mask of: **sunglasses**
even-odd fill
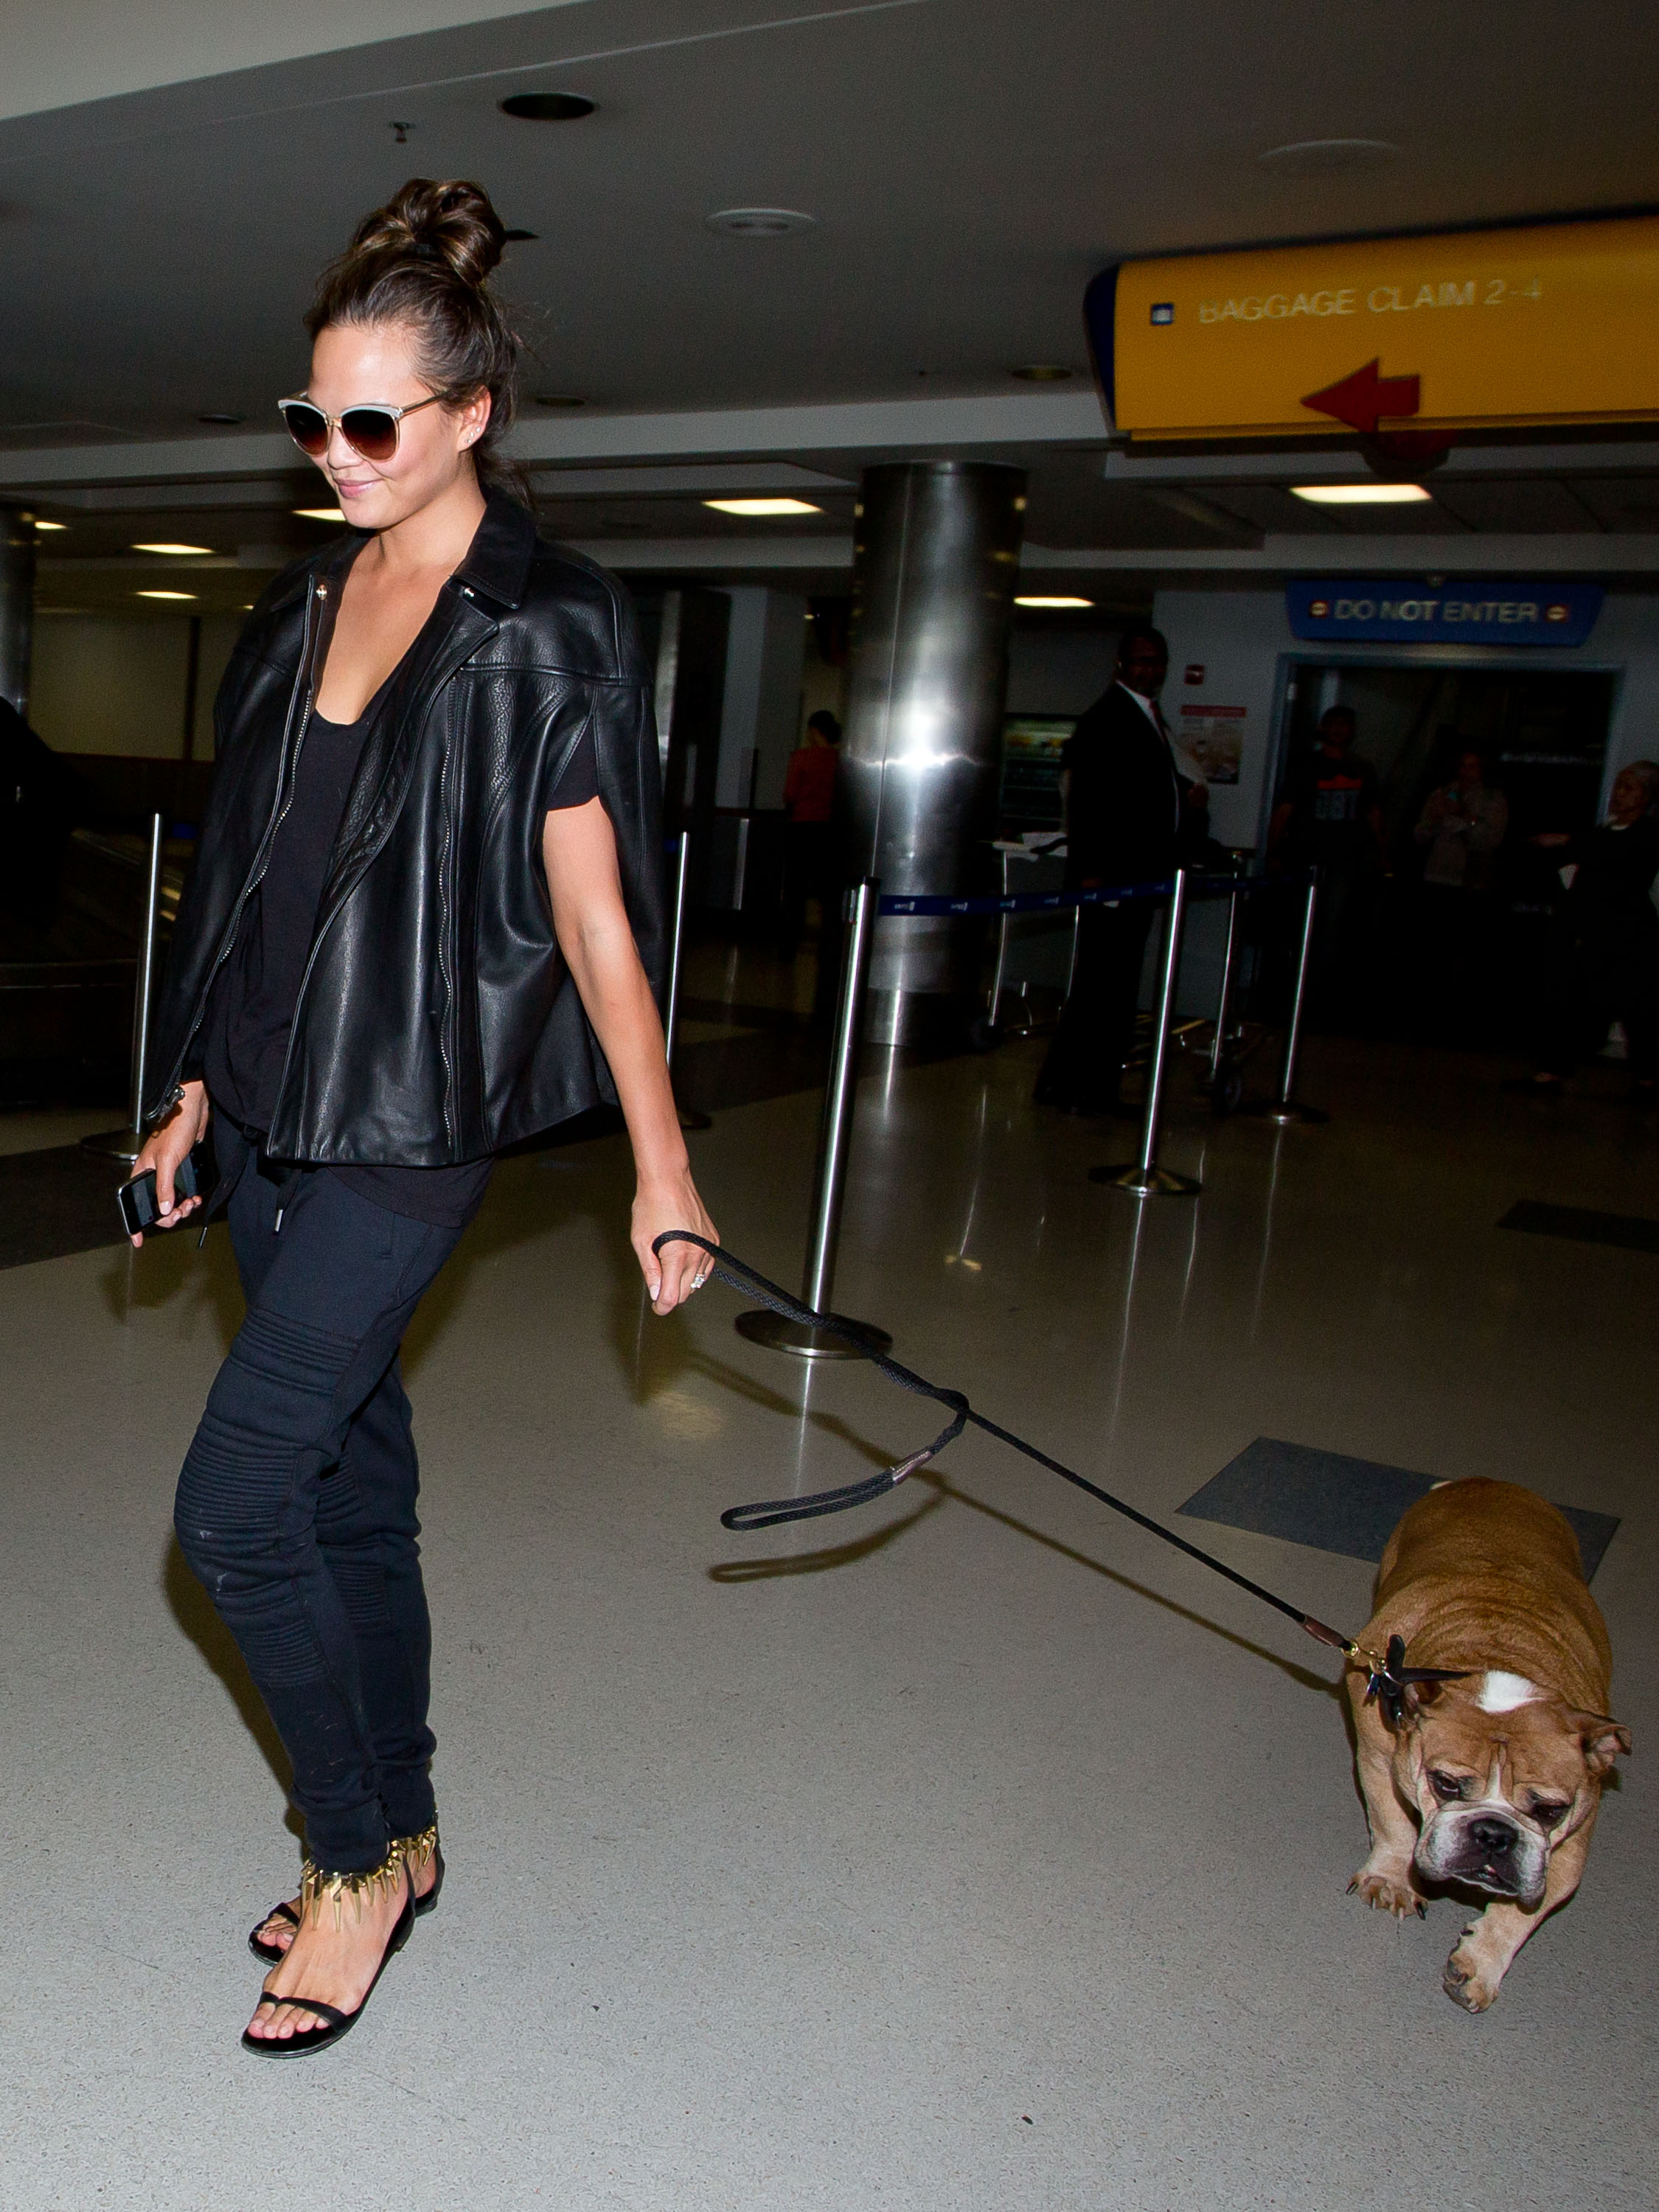
[[[442,394],[435,395],[408,407],[386,404],[366,404],[349,407],[338,416],[331,416],[303,398],[288,398],[276,403],[294,441],[310,459],[319,459],[325,453],[332,431],[337,428],[347,444],[362,459],[371,463],[383,463],[392,459],[398,448],[401,421],[405,416],[439,402]]]

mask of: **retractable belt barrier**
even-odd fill
[[[1139,900],[1168,898],[1176,888],[1173,877],[1095,887],[1074,892],[1002,894],[960,897],[939,895],[886,894],[879,898],[878,911],[881,916],[1013,915],[1120,904]],[[1188,871],[1188,898],[1231,897],[1283,888],[1286,878],[1200,876]]]
[[[1397,1722],[1408,1685],[1464,1678],[1451,1670],[1405,1668],[1403,1640],[1391,1638],[1386,1654],[1376,1655],[1200,1548],[974,1409],[965,1394],[931,1382],[872,1346],[854,1322],[806,1305],[727,1250],[695,1232],[670,1230],[653,1240],[654,1255],[675,1242],[691,1244],[708,1256],[714,1276],[746,1297],[754,1297],[796,1327],[844,1338],[853,1350],[905,1389],[934,1400],[952,1416],[932,1443],[866,1480],[804,1497],[754,1503],[729,1509],[720,1516],[723,1526],[740,1534],[853,1510],[886,1494],[936,1456],[971,1424],[1286,1616],[1316,1640],[1341,1652],[1351,1665],[1364,1664],[1368,1673],[1367,1702],[1380,1698],[1391,1720]]]

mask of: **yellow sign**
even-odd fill
[[[1139,440],[1327,434],[1344,425],[1386,432],[1659,419],[1659,218],[1640,217],[1433,237],[1128,262],[1094,283],[1087,304],[1091,337],[1115,427]]]

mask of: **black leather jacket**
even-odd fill
[[[625,903],[648,977],[660,992],[665,933],[659,766],[649,683],[629,599],[617,580],[584,558],[541,540],[532,516],[509,501],[493,497],[469,551],[405,659],[362,755],[331,861],[268,1139],[272,1156],[298,1161],[441,1166],[477,1158],[616,1096],[610,1074],[557,948],[543,862],[541,795],[586,727],[593,731],[600,793],[616,836]],[[343,582],[365,538],[353,533],[286,570],[264,593],[242,632],[216,702],[216,769],[194,872],[181,906],[154,1026],[149,1121],[167,1111],[194,1060],[209,989],[265,866],[326,651]]]

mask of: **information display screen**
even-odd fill
[[[1641,421],[1659,418],[1659,217],[1639,217],[1409,239],[1127,262],[1095,280],[1085,304],[1092,345],[1115,426],[1137,439],[1178,440],[1358,430],[1395,431]]]

